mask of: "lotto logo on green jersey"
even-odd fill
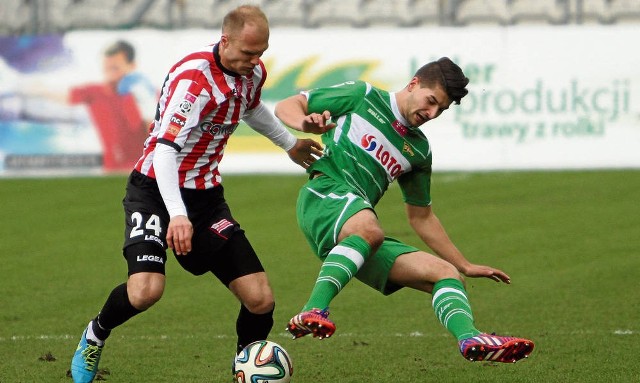
[[[395,179],[403,173],[403,169],[400,162],[393,154],[393,153],[380,142],[377,139],[373,134],[366,134],[360,139],[361,146],[374,158],[383,166],[392,180]]]

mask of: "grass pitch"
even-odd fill
[[[242,223],[269,273],[277,303],[271,339],[283,345],[294,359],[294,382],[362,383],[367,382],[640,382],[640,295],[638,291],[640,232],[640,170],[605,171],[476,173],[446,173],[434,175],[432,192],[435,210],[452,238],[471,261],[500,267],[512,276],[512,285],[500,285],[488,280],[467,279],[467,285],[478,328],[485,331],[529,337],[537,343],[530,359],[513,365],[470,363],[459,356],[454,338],[437,322],[429,304],[430,296],[406,289],[386,298],[354,280],[333,302],[331,316],[338,326],[335,336],[326,340],[306,339],[290,340],[283,330],[288,319],[300,309],[311,289],[319,266],[294,222],[295,198],[305,176],[225,176],[226,196],[237,219]],[[121,204],[126,177],[0,180],[2,238],[0,248],[0,382],[72,382],[66,373],[81,330],[100,308],[111,289],[126,279],[126,264],[120,254],[123,220]],[[116,329],[107,343],[100,366],[107,382],[228,382],[235,337],[236,300],[211,276],[191,277],[170,256],[166,294],[156,306]],[[376,209],[388,235],[419,245],[405,219],[399,189],[393,186]]]

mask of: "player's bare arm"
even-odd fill
[[[499,282],[510,283],[510,277],[504,272],[498,269],[488,266],[474,264],[468,261],[460,251],[450,239],[439,219],[435,214],[430,206],[418,206],[406,204],[406,210],[410,225],[426,245],[430,248],[440,257],[454,265],[461,273],[468,277],[485,277]]]
[[[281,101],[276,105],[275,112],[276,116],[286,125],[296,130],[307,133],[320,134],[332,129],[337,125],[331,121],[331,114],[328,110],[321,113],[314,113],[308,114],[308,105],[306,97],[302,94],[298,94]]]

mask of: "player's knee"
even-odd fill
[[[132,306],[139,310],[146,310],[160,300],[164,291],[164,275],[156,274],[158,275],[144,276],[139,274],[135,274],[130,277],[127,288],[128,296]]]
[[[264,314],[269,312],[273,310],[275,306],[275,302],[271,294],[262,294],[258,295],[255,295],[243,300],[243,304],[251,313],[256,314]]]
[[[376,226],[371,226],[366,228],[362,234],[362,237],[365,239],[372,249],[376,249],[380,247],[384,240],[384,233],[383,229],[379,226],[375,225]]]
[[[347,221],[340,231],[339,241],[352,235],[356,235],[362,238],[368,243],[372,250],[376,249],[383,243],[385,235],[384,231],[380,225],[374,213],[371,210],[365,209],[359,212]]]
[[[241,298],[242,303],[251,313],[258,314],[263,314],[272,311],[275,305],[274,297],[270,287],[267,285],[257,289],[252,289],[252,294],[244,294]]]
[[[250,312],[256,314],[262,314],[270,312],[274,307],[274,296],[267,277],[266,273],[263,271],[245,275],[235,279],[229,284],[229,288],[233,293]]]
[[[152,306],[159,301],[162,296],[163,291],[148,287],[140,289],[136,289],[129,292],[129,298],[131,305],[140,310],[145,310]]]
[[[462,276],[456,267],[452,264],[448,262],[443,262],[438,269],[438,273],[437,277],[438,280],[445,279],[457,279],[464,283]]]
[[[384,231],[380,228],[378,227],[374,234],[374,236],[375,242],[372,244],[374,248],[378,248],[383,243],[385,236],[385,235]]]

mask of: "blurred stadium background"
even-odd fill
[[[271,20],[272,26],[314,28],[339,25],[357,28],[374,27],[380,25],[404,27],[425,26],[465,26],[481,23],[509,26],[530,23],[558,25],[596,23],[594,24],[640,23],[640,2],[633,0],[393,0],[249,0],[242,3],[252,3],[260,5]],[[189,28],[218,28],[225,13],[239,3],[232,0],[3,0],[0,6],[0,34],[36,34],[60,32],[82,29],[112,29],[145,27],[171,30]]]
[[[640,141],[639,75],[640,55],[628,43],[640,39],[640,0],[173,0],[2,0],[0,8],[0,177],[48,172],[97,173],[117,169],[108,167],[105,153],[114,152],[96,118],[87,118],[89,106],[56,104],[29,91],[58,90],[95,82],[104,77],[100,63],[106,45],[124,39],[136,47],[137,69],[158,88],[168,69],[187,49],[217,42],[223,15],[241,3],[259,4],[270,19],[272,35],[264,60],[270,73],[262,96],[269,105],[300,90],[360,79],[390,90],[400,89],[420,64],[445,55],[454,59],[471,79],[470,92],[462,104],[428,126],[430,140],[439,153],[434,159],[434,170],[467,170],[640,168],[640,157],[635,153]],[[242,124],[230,142],[222,168],[226,171],[292,172],[300,170],[264,139]],[[154,101],[143,108],[139,99],[137,108],[152,114]],[[240,151],[244,160],[229,161],[229,156]],[[136,150],[129,157],[137,159],[140,151]]]

